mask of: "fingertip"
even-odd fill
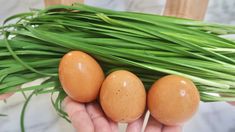
[[[67,98],[66,96],[62,102],[62,106],[65,106],[69,100],[69,99],[68,95]]]
[[[110,125],[112,132],[118,132],[118,123],[113,121],[110,119],[108,119],[108,121]]]
[[[136,120],[128,124],[126,131],[127,132],[141,132],[143,125],[144,119],[144,115],[142,116]]]
[[[98,118],[95,116],[105,116],[105,115],[102,109],[99,104],[95,101],[96,102],[93,102],[86,104],[86,108],[92,119],[93,118]]]
[[[4,94],[0,95],[0,100],[2,100],[6,99],[14,94],[12,93],[6,93],[8,94]]]
[[[85,109],[85,105],[80,103],[76,102],[69,98],[66,98],[63,103],[64,103],[65,107],[65,110],[68,114],[70,118],[75,112],[80,111],[87,111]]]
[[[92,102],[87,104],[86,105],[87,111],[90,111],[87,113],[92,113],[93,112],[103,115],[103,112],[101,108],[97,102]]]
[[[94,125],[94,127],[96,131],[97,132],[108,132],[112,131],[111,127],[108,120],[104,114],[101,108],[98,104],[99,103],[93,102],[88,104],[87,103],[86,108],[88,113]]]
[[[67,113],[72,124],[77,131],[92,132],[94,131],[94,127],[91,119],[86,110],[85,106],[86,105],[78,102],[76,102],[71,99],[72,98],[66,97],[63,102],[64,106],[65,106],[65,110]]]
[[[163,125],[152,117],[151,115],[149,118],[144,132],[162,132]]]
[[[73,100],[71,98],[67,96],[67,98],[66,96],[62,102],[62,104],[61,104],[64,109],[68,103],[69,102]]]
[[[235,106],[235,102],[227,102],[230,104],[234,106]]]
[[[182,132],[183,128],[182,126],[164,126],[163,128],[163,132]]]

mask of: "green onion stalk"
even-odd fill
[[[235,101],[235,40],[224,36],[235,34],[235,26],[209,23],[187,19],[132,12],[115,11],[79,4],[75,4],[72,6],[54,6],[41,10],[34,10],[28,13],[23,13],[12,16],[4,21],[4,25],[0,27],[2,36],[0,43],[0,94],[12,92],[21,92],[32,91],[31,95],[26,98],[26,102],[22,110],[23,116],[29,99],[34,95],[48,93],[57,95],[56,99],[51,99],[53,104],[59,115],[68,120],[66,114],[61,108],[61,103],[66,96],[66,94],[61,87],[58,77],[58,65],[63,55],[72,50],[79,50],[87,53],[94,57],[101,65],[106,74],[118,69],[125,69],[134,73],[139,76],[148,90],[154,81],[163,76],[169,74],[179,75],[190,79],[195,83],[200,93],[201,101],[207,102],[224,101]],[[32,86],[19,89],[18,86],[35,80],[41,78],[47,78],[40,85]]]

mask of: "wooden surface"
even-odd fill
[[[208,3],[209,0],[165,0],[167,1],[166,4],[164,11],[164,15],[170,16],[174,16],[184,18],[189,18],[197,20],[203,20],[204,17],[207,9]]]
[[[84,3],[84,0],[43,0],[45,1],[45,5],[46,7],[52,5],[70,5],[77,2],[82,3]]]
[[[207,9],[208,3],[209,0],[166,0],[166,5],[164,11],[164,15],[171,16],[173,16],[185,18],[189,18],[197,20],[203,20],[204,17]],[[70,5],[76,2],[84,3],[84,0],[43,0],[45,1],[45,5],[46,7],[52,5],[57,5],[61,4],[66,5]]]

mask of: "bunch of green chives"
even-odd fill
[[[235,26],[205,23],[198,21],[162,16],[140,13],[114,11],[78,4],[71,6],[55,6],[42,10],[38,10],[13,16],[6,19],[5,23],[13,19],[19,20],[16,23],[5,25],[1,27],[4,39],[0,40],[0,94],[11,92],[16,92],[33,91],[31,95],[27,99],[29,100],[33,94],[58,93],[58,98],[52,102],[58,112],[66,119],[66,115],[61,109],[60,103],[66,95],[61,88],[58,78],[58,65],[61,57],[70,50],[81,50],[91,55],[98,60],[107,74],[112,71],[118,69],[126,69],[135,73],[141,78],[145,85],[147,90],[155,80],[167,74],[173,74],[183,76],[194,81],[200,93],[202,101],[210,102],[217,101],[235,101],[235,41],[219,37],[222,35],[235,34]],[[28,87],[21,89],[15,87],[40,78],[48,78],[41,85]]]

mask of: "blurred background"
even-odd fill
[[[201,103],[199,111],[193,119],[185,125],[184,130],[186,132],[235,132],[235,108],[226,103],[220,102],[222,103]],[[41,95],[33,97],[30,102],[29,106],[26,112],[26,120],[25,118],[26,130],[28,132],[73,132],[74,130],[71,125],[57,115],[54,109],[51,104],[50,99],[50,95]],[[98,0],[100,1],[92,0],[85,0],[86,4],[107,8],[115,10],[126,10],[131,11],[144,12],[156,14],[161,14],[163,10],[165,4],[165,0]],[[6,104],[2,100],[0,103],[0,113],[9,115],[5,117],[0,117],[0,132],[20,132],[20,114],[24,101],[24,97],[20,94],[16,94],[8,99]],[[235,9],[235,0],[210,0],[209,5],[205,19],[205,21],[229,24],[235,24]],[[2,24],[3,20],[7,17],[14,14],[27,11],[31,9],[39,9],[44,8],[44,0],[0,0],[0,24]],[[120,131],[124,131],[123,124],[121,128],[120,126]],[[39,82],[37,81],[27,85],[32,85]]]

